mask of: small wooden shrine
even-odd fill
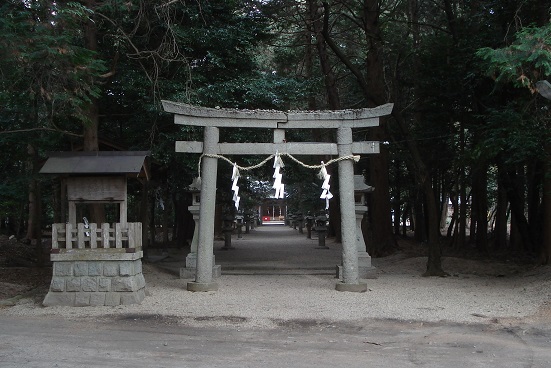
[[[149,152],[141,151],[135,152],[99,151],[97,152],[66,152],[52,153],[39,173],[59,175],[61,182],[61,200],[68,205],[68,212],[65,223],[52,224],[52,245],[51,260],[53,264],[53,275],[49,291],[43,303],[45,305],[91,306],[129,304],[141,303],[145,296],[145,282],[142,272],[142,224],[138,222],[127,222],[127,178],[134,177],[148,180],[149,172],[147,159]],[[111,223],[88,222],[87,217],[76,218],[80,208],[85,205],[104,206],[109,204],[118,206],[118,221]]]

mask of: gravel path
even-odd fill
[[[272,328],[284,321],[294,320],[314,323],[351,322],[374,318],[432,322],[443,321],[462,323],[493,323],[497,322],[542,319],[551,320],[551,267],[521,268],[512,264],[464,260],[456,258],[443,258],[443,268],[452,275],[446,278],[420,277],[426,265],[426,257],[406,258],[403,254],[372,260],[377,269],[377,279],[366,280],[369,290],[365,293],[335,292],[336,279],[331,275],[340,258],[340,246],[328,241],[329,250],[315,249],[316,240],[305,239],[305,235],[287,227],[274,227],[264,226],[256,229],[239,240],[234,240],[235,251],[220,251],[223,242],[215,242],[216,262],[222,265],[223,275],[218,280],[220,290],[216,292],[193,293],[186,290],[186,282],[167,270],[181,265],[183,255],[174,253],[162,262],[143,265],[148,295],[141,305],[109,307],[41,307],[39,297],[21,299],[14,307],[0,309],[0,314],[31,316],[55,315],[70,318],[110,318],[114,316],[144,315],[165,318],[200,326],[236,326],[240,328]],[[231,273],[224,275],[224,269]]]

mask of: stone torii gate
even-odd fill
[[[391,114],[393,104],[387,104],[369,109],[342,110],[336,111],[290,112],[204,108],[168,101],[162,101],[164,110],[174,114],[174,120],[176,124],[204,127],[204,141],[177,141],[175,151],[186,153],[202,153],[201,168],[201,192],[199,216],[199,233],[195,282],[187,283],[187,291],[213,291],[218,289],[218,285],[213,279],[214,260],[213,255],[215,203],[218,159],[214,155],[268,155],[276,153],[295,155],[337,155],[342,158],[349,157],[355,154],[372,154],[379,153],[379,142],[353,142],[352,129],[379,126],[379,117]],[[366,292],[367,284],[359,281],[358,262],[358,251],[356,243],[356,222],[354,192],[354,173],[352,160],[344,159],[338,162],[342,241],[342,281],[337,282],[336,291]],[[256,128],[273,129],[273,143],[219,143],[219,128]],[[337,129],[337,143],[306,142],[286,142],[285,137],[285,129]]]

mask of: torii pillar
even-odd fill
[[[199,226],[197,256],[196,273],[196,280],[187,284],[188,291],[214,291],[218,290],[218,284],[213,281],[213,274],[214,260],[213,253],[214,231],[214,219],[216,196],[217,166],[218,159],[214,157],[204,156],[201,161],[201,197],[199,215]],[[210,126],[205,126],[204,131],[204,144],[203,149],[204,154],[215,154],[217,145],[219,140],[219,128]]]
[[[349,179],[354,177],[353,162],[350,160],[343,160],[338,162],[339,180],[339,187],[341,218],[342,256],[343,272],[343,281],[336,284],[336,290],[341,291],[365,292],[367,289],[367,283],[359,282],[358,259],[358,251],[356,243],[356,221],[355,214],[354,181]],[[339,157],[344,157],[352,155],[352,129],[349,127],[339,127],[337,131],[337,140]]]

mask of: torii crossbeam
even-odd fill
[[[216,154],[253,155],[272,154],[276,152],[294,155],[337,155],[341,157],[348,157],[354,154],[372,154],[379,153],[379,142],[353,142],[351,129],[378,126],[380,117],[391,113],[394,104],[387,104],[374,108],[332,111],[301,111],[291,112],[203,108],[169,101],[163,101],[164,110],[175,115],[175,124],[198,126],[204,126],[204,142],[176,141],[176,152],[199,153],[206,155],[202,160],[201,197],[199,215],[199,239],[197,253],[196,281],[186,284],[189,291],[209,291],[218,289],[218,285],[213,279],[213,265],[214,219],[216,194],[217,158],[207,156]],[[338,162],[342,239],[342,282],[337,282],[336,290],[361,292],[367,290],[367,285],[358,279],[358,253],[356,245],[356,227],[354,193],[354,179],[353,161],[344,159]],[[261,128],[274,130],[273,143],[219,143],[219,131],[220,127],[229,128]],[[307,142],[294,143],[285,141],[285,129],[337,129],[337,143]]]

